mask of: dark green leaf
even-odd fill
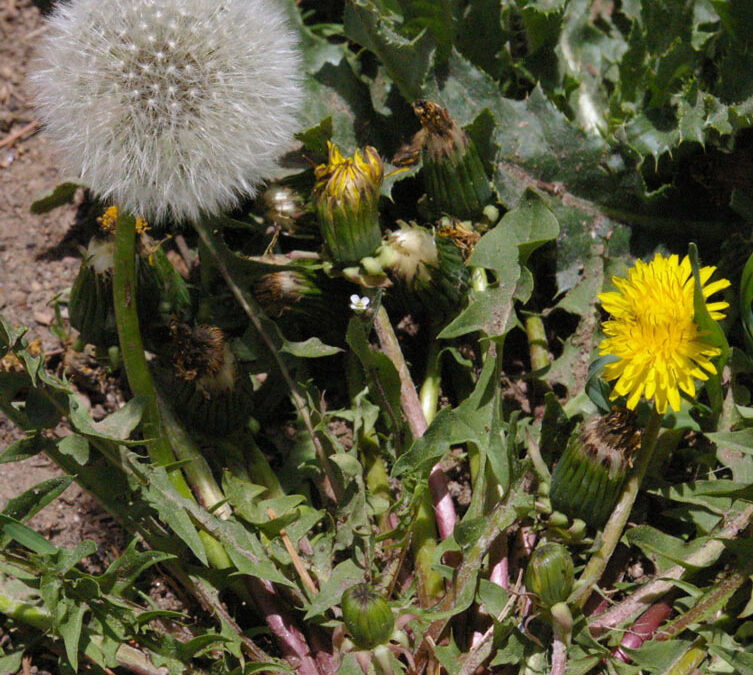
[[[81,185],[76,182],[67,181],[57,185],[52,191],[38,198],[31,204],[30,209],[31,213],[37,215],[44,214],[60,206],[67,204],[72,203],[76,192]]]

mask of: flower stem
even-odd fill
[[[571,597],[571,601],[577,603],[578,607],[583,607],[587,600],[593,587],[600,579],[621,537],[647,469],[659,434],[663,416],[653,407],[642,437],[641,444],[634,462],[634,465],[621,496],[602,532],[600,548],[591,557],[582,573],[578,584]]]
[[[113,280],[113,292],[117,329],[125,372],[133,395],[144,397],[147,401],[142,420],[142,427],[147,449],[152,462],[161,466],[173,463],[175,459],[172,447],[162,432],[154,382],[145,357],[136,304],[136,219],[130,214],[121,213],[115,233]],[[169,471],[170,480],[181,496],[190,498],[191,492],[180,469]]]
[[[525,326],[528,342],[531,367],[532,372],[542,371],[550,365],[548,345],[545,329],[541,316],[532,313],[525,318]]]
[[[446,476],[438,464],[432,468],[429,478],[429,491],[425,491],[421,499],[413,526],[411,542],[414,554],[417,573],[420,601],[423,607],[431,606],[444,595],[444,586],[441,576],[431,567],[437,544],[437,529],[446,536],[454,530],[455,518],[454,507],[447,488]],[[426,391],[420,400],[386,310],[381,304],[375,312],[374,325],[382,350],[386,354],[397,370],[401,385],[401,405],[413,438],[422,437],[428,427],[427,415],[430,420],[435,415],[439,389],[438,376],[432,363],[437,361],[430,352],[429,371],[434,382],[428,385]]]

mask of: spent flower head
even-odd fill
[[[613,278],[617,290],[598,295],[603,307],[612,316],[602,325],[606,337],[600,344],[600,354],[616,356],[618,360],[605,366],[604,377],[609,381],[616,380],[612,397],[627,396],[627,408],[634,409],[642,396],[655,400],[657,412],[664,414],[669,406],[675,411],[680,410],[680,390],[690,397],[695,397],[695,379],[705,380],[717,370],[711,359],[719,355],[720,350],[708,341],[708,337],[694,321],[694,279],[690,260],[687,256],[680,261],[676,254],[666,258],[658,253],[650,263],[640,261],[629,271],[627,279]],[[721,279],[708,283],[716,267],[703,267],[700,271],[700,280],[704,299],[728,287],[730,281]],[[713,320],[723,319],[728,303],[719,301],[705,304]]]
[[[282,153],[290,146],[302,97],[300,82],[301,64],[295,41],[280,5],[273,0],[76,0],[58,5],[50,20],[33,78],[40,115],[51,137],[63,151],[62,159],[102,198],[109,198],[133,212],[157,222],[167,216],[196,219],[206,213],[215,213],[233,205],[241,194],[254,195],[256,185],[271,173]]]

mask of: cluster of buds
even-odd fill
[[[616,410],[607,415],[590,418],[573,433],[563,454],[553,472],[549,497],[553,509],[570,517],[581,519],[594,528],[599,528],[605,523],[619,498],[631,464],[633,455],[639,446],[641,433],[636,424],[635,414],[628,410]]]
[[[339,266],[355,265],[363,258],[374,253],[381,241],[381,229],[379,223],[378,201],[384,177],[383,161],[375,148],[368,146],[362,151],[356,151],[353,157],[344,158],[337,146],[329,142],[329,160],[315,169],[316,182],[314,193],[322,236],[332,260]]]

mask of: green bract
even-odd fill
[[[535,594],[544,607],[549,608],[566,601],[572,590],[574,581],[574,566],[569,552],[563,545],[553,542],[549,542],[537,546],[530,558],[525,576],[525,582],[527,590]]]
[[[394,619],[391,609],[382,597],[380,593],[364,582],[350,588],[344,593],[342,600],[343,619],[357,647],[361,649],[371,649],[388,641],[394,629]]]

